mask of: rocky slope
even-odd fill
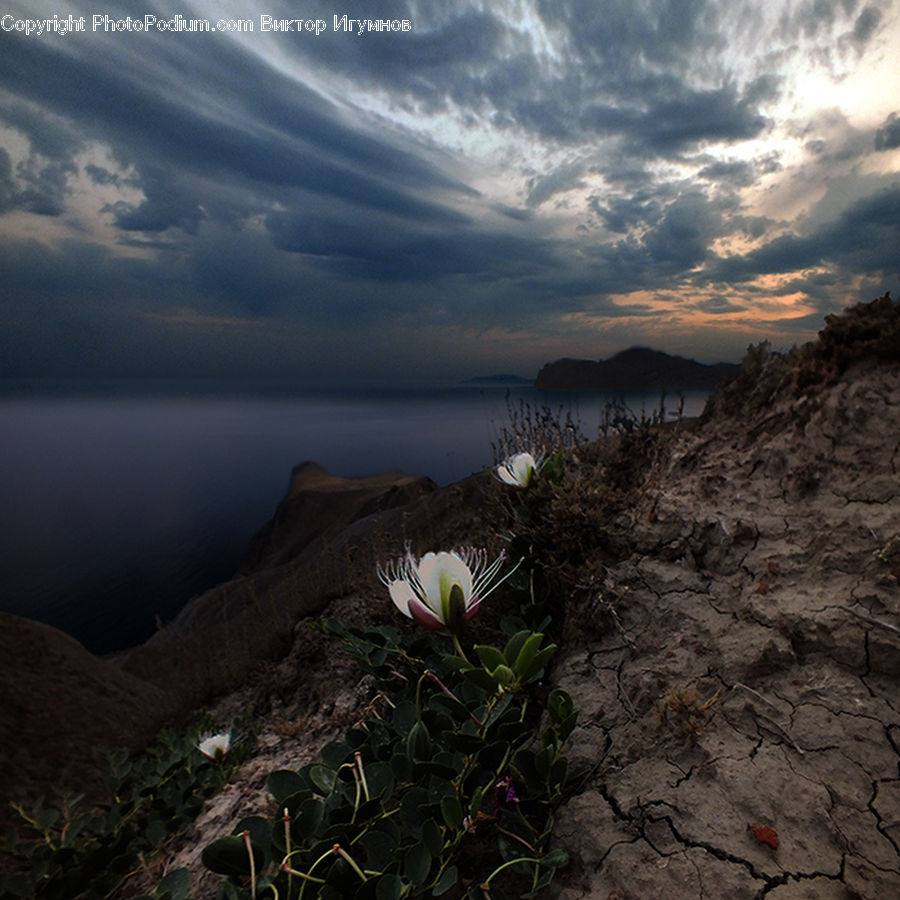
[[[241,686],[270,659],[282,658],[292,645],[296,620],[317,614],[335,598],[347,594],[363,571],[368,577],[382,542],[400,543],[410,531],[428,535],[432,522],[451,518],[450,508],[477,511],[479,493],[466,483],[438,492],[432,481],[395,472],[355,479],[334,477],[312,462],[296,467],[288,490],[272,521],[255,537],[237,577],[192,600],[179,615],[144,644],[110,659],[98,659],[72,638],[52,627],[0,612],[0,804],[0,831],[15,819],[6,800],[31,804],[42,794],[52,795],[60,788],[99,791],[104,768],[98,759],[97,748],[142,750],[162,726],[189,718],[203,702]]]
[[[600,613],[607,602],[617,610],[616,629],[592,642],[567,648],[555,669],[555,680],[574,695],[585,716],[572,750],[596,766],[594,775],[561,812],[557,834],[576,859],[559,899],[620,897],[713,898],[885,898],[900,895],[900,589],[900,364],[858,363],[817,396],[784,394],[752,416],[713,416],[699,433],[680,439],[652,477],[628,524],[634,552],[609,568],[594,598]],[[777,849],[758,839],[753,825],[765,825],[777,833]]]
[[[93,656],[78,642],[55,628],[0,612],[0,799],[0,828],[12,814],[6,801],[31,803],[40,793],[68,786],[89,787],[98,781],[95,755],[97,748],[123,746],[140,750],[151,739],[172,709],[163,690],[121,671],[117,666]]]
[[[552,535],[568,519],[579,544],[561,548],[574,563],[559,585],[568,587],[567,626],[551,680],[571,692],[582,712],[570,749],[591,770],[557,815],[556,835],[572,861],[550,893],[558,900],[624,900],[628,898],[863,898],[877,900],[900,895],[900,359],[853,336],[841,362],[827,347],[847,318],[830,325],[819,344],[786,357],[752,355],[739,382],[720,394],[701,427],[669,429],[646,440],[646,463],[610,501],[609,480],[623,477],[612,456],[584,448],[566,469],[577,504],[564,502],[566,487],[550,490],[545,528]],[[280,663],[259,672],[217,709],[223,718],[250,702],[261,704],[265,724],[258,753],[235,785],[210,803],[197,825],[158,867],[189,865],[196,873],[196,897],[214,897],[214,883],[198,864],[199,849],[247,813],[273,811],[263,785],[271,768],[300,765],[362,713],[368,695],[345,660],[299,622],[293,651]],[[337,600],[329,612],[351,621],[378,621],[391,611],[374,578],[364,591]],[[494,513],[434,529],[435,544],[463,526],[478,537],[505,526]],[[889,300],[879,332],[890,335],[900,316]],[[502,486],[484,484],[490,510]]]

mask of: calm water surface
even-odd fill
[[[188,599],[232,575],[251,536],[271,516],[287,486],[293,465],[313,459],[335,474],[356,476],[398,468],[447,484],[492,463],[491,445],[507,421],[506,389],[466,387],[445,390],[315,394],[292,396],[0,396],[0,609],[43,621],[69,632],[95,652],[106,652],[139,642],[152,632],[158,619],[170,619]],[[512,393],[555,408],[568,403],[589,437],[594,437],[606,396],[547,396],[525,388]],[[685,404],[685,415],[699,414],[706,395],[689,395]],[[629,397],[632,408],[657,406],[659,397]]]

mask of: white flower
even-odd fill
[[[528,487],[541,465],[541,459],[536,460],[531,452],[522,452],[511,456],[506,459],[496,467],[496,474],[504,483],[518,487]]]
[[[447,628],[455,632],[463,621],[472,618],[484,598],[514,572],[515,568],[497,581],[495,577],[506,556],[504,551],[492,562],[488,562],[487,550],[468,548],[436,553],[430,552],[417,561],[407,546],[406,556],[378,568],[379,579],[388,587],[391,598],[401,612],[425,627],[434,630]]]
[[[230,748],[231,742],[231,731],[210,736],[208,736],[199,742],[198,748],[203,755],[212,760],[215,760],[227,754]]]

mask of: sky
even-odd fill
[[[900,288],[900,0],[380,0],[342,4],[258,2],[59,5],[37,1],[0,8],[0,378],[284,378],[310,382],[388,381],[418,383],[508,372],[532,378],[544,363],[564,356],[597,359],[639,344],[707,362],[739,360],[749,344],[767,340],[780,349],[814,338],[827,314]],[[301,24],[274,31],[270,23],[299,16]],[[192,20],[209,20],[212,31],[190,30]],[[84,31],[60,26],[84,15]],[[50,19],[40,34],[28,20]]]

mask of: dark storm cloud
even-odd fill
[[[85,172],[94,183],[100,185],[113,185],[118,187],[123,181],[116,173],[110,171],[104,167],[88,163],[85,167]]]
[[[860,199],[849,207],[837,220],[823,225],[809,235],[786,234],[747,254],[716,260],[709,266],[709,277],[715,281],[736,282],[750,280],[761,274],[782,274],[824,265],[832,265],[846,272],[895,277],[897,273],[897,248],[900,244],[900,184],[894,184],[890,188]]]
[[[855,21],[852,33],[852,39],[860,48],[864,47],[875,34],[882,19],[882,14],[875,6],[867,6],[861,12]]]
[[[620,234],[626,234],[635,227],[658,219],[662,208],[661,199],[657,192],[642,191],[628,196],[614,196],[603,198],[596,196],[591,198],[591,206],[609,231]]]
[[[740,220],[727,220],[725,214],[733,209],[734,202],[728,199],[711,199],[701,190],[690,190],[667,199],[664,191],[628,202],[622,199],[604,207],[597,201],[594,206],[607,227],[614,226],[627,236],[612,243],[600,242],[588,251],[593,261],[596,289],[611,294],[627,293],[633,290],[671,288],[695,278],[694,270],[715,258],[709,247],[716,238],[739,227]]]
[[[6,209],[18,208],[41,216],[61,216],[66,206],[68,178],[77,171],[73,158],[84,144],[71,125],[59,117],[37,109],[29,104],[0,100],[0,121],[29,138],[30,146],[28,156],[7,173],[7,187],[0,195],[0,201]]]
[[[733,85],[711,90],[698,90],[680,89],[675,97],[660,97],[647,113],[634,121],[629,129],[631,142],[652,153],[668,154],[694,146],[706,141],[740,141],[758,136],[766,126],[767,120],[758,111],[753,100],[742,95]]]
[[[550,248],[543,243],[500,233],[459,229],[432,235],[406,229],[375,227],[369,222],[354,224],[326,217],[297,214],[273,214],[265,221],[276,245],[286,251],[305,255],[316,265],[338,274],[389,282],[428,282],[454,275],[468,275],[478,278],[528,275],[538,268],[555,268]]]
[[[168,173],[149,166],[143,169],[139,184],[146,198],[141,203],[135,204],[120,201],[104,207],[102,211],[113,213],[113,223],[119,228],[128,231],[151,232],[162,232],[173,226],[179,227],[188,234],[196,234],[200,222],[204,217],[198,202],[187,193],[176,190]]]
[[[720,6],[708,0],[669,0],[642,7],[628,0],[609,0],[599,9],[593,0],[538,2],[539,17],[562,39],[566,65],[545,71],[530,37],[519,29],[515,6],[499,6],[487,11],[447,6],[443,3],[391,3],[389,15],[412,19],[415,31],[401,41],[347,41],[346,35],[333,35],[310,46],[311,57],[348,76],[375,82],[425,113],[455,105],[487,116],[496,127],[527,130],[568,144],[594,137],[621,137],[632,150],[652,155],[671,153],[707,141],[736,141],[759,135],[768,123],[757,106],[778,93],[777,78],[762,76],[741,88],[730,81],[728,68],[713,73],[717,86],[691,84],[690,71],[714,50],[722,49],[722,38],[716,29]],[[321,3],[309,9],[327,17],[332,8]],[[358,4],[351,4],[350,15],[371,15]]]
[[[742,161],[717,161],[702,168],[698,173],[698,177],[718,183],[725,182],[742,187],[752,184],[755,180],[755,174],[754,167],[749,163]]]
[[[0,147],[0,214],[13,207],[13,199],[17,193],[17,187],[12,175],[12,162],[8,153],[4,148]]]
[[[4,36],[4,52],[0,57],[0,81],[17,86],[31,101],[68,113],[90,137],[110,142],[121,159],[137,164],[142,184],[152,192],[159,183],[158,168],[173,165],[206,177],[242,179],[268,192],[291,186],[406,216],[445,220],[460,218],[442,206],[416,197],[407,187],[466,191],[464,187],[408,152],[341,124],[324,99],[263,67],[252,54],[217,44],[214,64],[201,54],[174,51],[178,41],[163,38],[158,44],[177,68],[158,78],[159,56],[140,55],[133,60],[87,52],[79,56],[54,53],[51,45]],[[158,228],[184,223],[186,198],[180,197],[176,209],[167,209],[157,196],[143,209],[116,212],[122,227]],[[109,43],[116,53],[135,35],[115,36]],[[191,96],[190,85],[206,84],[211,97]],[[24,124],[29,139],[36,140],[41,132]]]
[[[484,73],[493,70],[496,59],[509,40],[509,27],[501,12],[492,13],[440,2],[417,4],[398,2],[379,5],[379,18],[409,19],[416,25],[411,32],[372,40],[359,40],[345,33],[326,35],[326,39],[315,42],[308,48],[309,56],[329,68],[364,82],[374,82],[401,95],[412,95],[429,112],[445,108],[449,101],[465,106],[478,106],[485,97]],[[372,17],[372,4],[349,3],[341,5],[340,12],[352,18]],[[331,3],[306,5],[305,10],[331,22],[335,9]]]
[[[585,169],[585,164],[580,161],[574,161],[560,166],[546,175],[533,177],[529,182],[529,191],[526,201],[527,206],[532,207],[539,206],[556,194],[584,186],[581,177]]]
[[[883,124],[876,132],[874,144],[876,150],[881,151],[888,150],[900,147],[900,115],[895,112],[889,115]]]

